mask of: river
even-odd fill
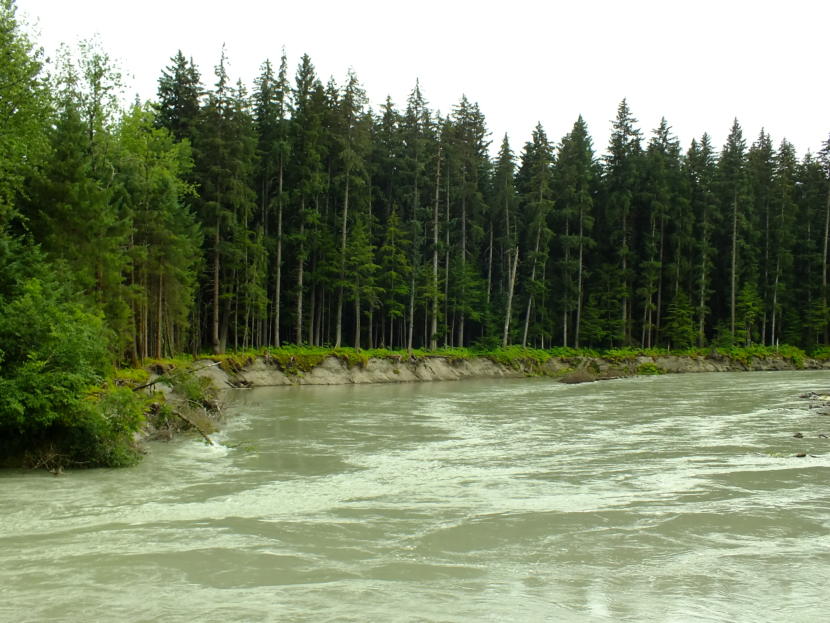
[[[232,393],[226,422],[212,448],[193,435],[149,444],[149,454],[136,469],[71,471],[59,478],[43,472],[0,471],[0,621],[27,621],[464,621],[830,621],[830,439],[830,418],[810,409],[799,393],[830,388],[828,372],[696,374],[636,378],[577,385],[534,379],[360,386],[263,388]]]

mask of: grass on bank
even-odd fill
[[[484,358],[512,368],[532,371],[552,360],[577,361],[588,359],[602,359],[613,364],[632,364],[640,359],[673,356],[730,361],[748,365],[754,361],[781,357],[801,369],[808,357],[824,361],[830,359],[830,347],[822,347],[808,353],[800,348],[784,345],[778,347],[760,346],[717,348],[712,347],[671,350],[659,348],[620,348],[601,350],[583,348],[557,347],[549,349],[524,348],[520,346],[487,349],[479,348],[440,348],[436,350],[418,349],[408,350],[339,348],[287,345],[276,348],[270,347],[217,354],[204,354],[198,358],[216,362],[228,373],[238,372],[259,357],[288,374],[306,374],[331,356],[342,361],[350,368],[365,366],[370,359],[388,359],[400,362],[432,358],[443,358],[452,362],[477,358]],[[187,367],[195,361],[192,357],[180,357],[175,359],[149,360],[144,365],[166,369]],[[653,373],[647,364],[643,373]]]
[[[365,366],[371,358],[383,358],[401,362],[438,357],[456,361],[482,357],[528,374],[545,374],[544,365],[553,359],[563,361],[574,370],[587,359],[600,359],[625,368],[631,374],[659,374],[665,372],[653,361],[642,361],[668,355],[733,361],[746,365],[753,361],[781,357],[801,369],[808,355],[804,350],[792,346],[768,347],[697,348],[678,351],[632,348],[597,350],[568,348],[536,349],[513,346],[505,348],[446,348],[433,351],[418,349],[410,352],[403,350],[311,347],[286,345],[278,348],[267,348],[200,357],[180,356],[172,359],[146,360],[141,368],[123,368],[103,373],[94,370],[82,361],[68,357],[62,372],[43,375],[49,368],[48,362],[18,369],[15,385],[4,382],[5,395],[0,400],[8,415],[2,427],[6,434],[0,441],[0,465],[19,465],[57,470],[69,467],[126,466],[139,461],[142,453],[135,436],[149,420],[155,427],[181,427],[183,418],[170,407],[154,386],[145,387],[154,375],[185,399],[185,404],[204,410],[212,401],[210,383],[189,371],[198,360],[212,360],[229,373],[237,372],[257,358],[262,358],[290,375],[304,375],[329,357],[336,357],[350,367]],[[830,359],[830,348],[824,347],[809,353],[810,357],[823,361]]]

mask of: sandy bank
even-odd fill
[[[830,369],[830,363],[807,358],[798,365],[785,357],[754,358],[745,362],[733,360],[725,357],[641,356],[622,361],[593,357],[553,358],[542,364],[530,360],[514,362],[510,365],[496,362],[485,357],[469,358],[426,357],[416,358],[371,358],[361,364],[354,364],[331,355],[317,365],[305,371],[289,367],[285,368],[273,359],[257,357],[237,369],[221,366],[208,359],[195,363],[195,374],[210,379],[216,388],[281,386],[294,385],[329,385],[445,381],[479,378],[517,378],[536,375],[565,379],[571,374],[587,381],[644,374],[752,371],[775,371],[805,369]]]

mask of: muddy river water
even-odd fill
[[[830,621],[830,439],[830,420],[797,397],[808,390],[830,390],[830,372],[775,372],[694,374],[626,379],[569,386],[542,379],[238,390],[228,397],[227,420],[210,447],[195,435],[150,444],[146,459],[135,469],[72,471],[57,478],[44,472],[0,472],[0,621],[749,621]]]

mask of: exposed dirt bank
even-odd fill
[[[515,361],[508,364],[493,361],[485,357],[471,358],[424,357],[418,358],[370,358],[366,362],[354,364],[331,355],[307,370],[282,365],[275,360],[257,357],[240,366],[216,365],[212,360],[202,360],[195,365],[195,375],[209,379],[216,388],[280,386],[287,385],[328,385],[441,381],[475,378],[515,378],[537,375],[547,376],[569,382],[579,382],[648,374],[741,371],[772,371],[804,369],[830,369],[830,363],[807,358],[797,363],[784,357],[754,358],[748,361],[739,361],[720,356],[698,358],[682,356],[640,356],[621,361],[589,357],[553,358],[541,364],[530,360]]]

